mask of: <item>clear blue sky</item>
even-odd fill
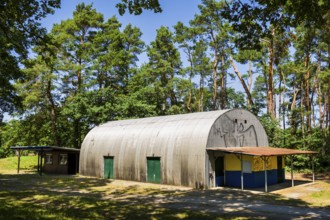
[[[151,11],[145,11],[140,15],[131,15],[127,12],[122,16],[119,15],[118,10],[115,6],[120,0],[89,0],[84,1],[78,0],[62,0],[61,9],[56,10],[55,15],[50,15],[42,21],[42,24],[50,31],[53,25],[62,21],[73,17],[73,12],[75,9],[77,4],[84,2],[86,4],[92,4],[97,11],[103,14],[105,20],[115,15],[123,26],[124,27],[129,23],[141,29],[142,33],[142,39],[147,45],[156,38],[156,30],[162,26],[167,26],[171,28],[179,21],[187,24],[193,19],[195,14],[199,12],[198,8],[198,4],[201,4],[201,0],[159,0],[163,11],[162,13],[154,13]]]

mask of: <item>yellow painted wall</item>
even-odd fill
[[[225,170],[228,171],[241,171],[240,155],[230,154],[226,154],[225,157]],[[257,156],[253,156],[243,155],[243,160],[246,161],[250,161],[252,166],[252,171],[264,171],[264,162],[261,157]],[[267,170],[277,169],[277,156],[270,156],[272,157],[268,157],[267,166]],[[284,161],[285,161],[283,157],[283,159],[283,169],[285,165]]]
[[[240,155],[230,154],[226,154],[225,157],[225,170],[228,171],[240,171],[241,169]],[[246,161],[250,161],[252,164],[253,158],[253,156],[243,155],[243,160]]]
[[[253,171],[263,171],[264,169],[264,162],[261,157],[255,156],[254,155],[253,164]],[[267,166],[267,170],[277,169],[277,156],[270,156],[272,157],[268,157]],[[284,157],[282,161],[283,165],[282,165],[284,169]]]

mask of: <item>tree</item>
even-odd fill
[[[24,108],[26,117],[34,118],[33,117],[34,114],[36,116],[42,112],[50,116],[45,119],[51,121],[51,129],[48,136],[52,141],[50,145],[62,146],[60,135],[58,129],[58,104],[59,94],[55,94],[56,89],[54,85],[56,80],[54,62],[43,48],[38,52],[43,54],[41,54],[34,59],[29,60],[28,68],[23,70],[25,74],[24,80],[19,81],[15,85],[19,94],[23,101],[23,108]],[[49,124],[47,120],[40,124]],[[49,60],[47,62],[46,60],[48,56]],[[47,114],[48,110],[49,114]]]
[[[211,94],[211,88],[207,87],[206,88],[206,83],[209,79],[212,71],[212,64],[210,59],[207,55],[207,50],[208,46],[206,41],[205,43],[202,39],[200,39],[195,43],[195,47],[193,52],[192,53],[192,61],[194,68],[195,73],[199,75],[199,82],[198,89],[199,87],[198,104],[198,111],[200,112],[204,111],[206,106],[208,110],[209,109],[212,109],[213,105],[209,104],[209,100],[212,95]],[[212,106],[211,108],[209,107]]]
[[[120,95],[118,105],[116,105],[116,109],[117,115],[116,119],[133,118],[137,118],[155,116],[160,112],[157,108],[158,98],[157,100],[158,95],[156,92],[156,87],[152,86],[155,82],[154,83],[154,78],[150,69],[146,63],[138,69],[136,73],[130,79],[127,88],[127,95]]]
[[[64,112],[71,121],[72,119],[74,132],[73,139],[74,147],[79,148],[82,141],[82,125],[81,123],[86,113],[84,93],[86,90],[85,86],[88,85],[91,79],[91,73],[90,71],[92,54],[94,50],[93,40],[96,33],[103,23],[103,15],[99,13],[89,5],[83,3],[77,5],[76,9],[73,13],[73,18],[61,22],[61,24],[54,25],[51,34],[59,48],[57,55],[57,59],[61,62],[58,65],[58,71],[63,75],[61,75],[63,82],[63,93],[67,95],[65,102],[70,101],[70,104],[66,105],[68,108]]]
[[[161,8],[158,0],[121,0],[121,3],[119,3],[115,6],[118,8],[120,15],[123,15],[126,11],[127,8],[130,14],[138,15],[141,14],[143,9],[148,10],[152,10],[155,12],[153,13],[158,13],[162,12],[162,9]]]
[[[261,48],[260,39],[271,39],[273,32],[272,28],[269,26],[273,26],[278,34],[287,31],[292,27],[296,27],[302,24],[306,27],[313,27],[320,28],[324,27],[327,22],[326,14],[329,13],[330,7],[329,1],[309,0],[301,0],[295,1],[291,0],[275,1],[252,0],[248,1],[235,0],[226,5],[226,6],[222,13],[223,16],[230,20],[230,21],[233,26],[234,30],[240,33],[240,38],[236,40],[236,44],[241,48],[250,49]]]
[[[302,71],[298,77],[299,77],[300,87],[299,85],[301,96],[301,107],[303,111],[302,114],[302,121],[306,123],[306,128],[307,132],[311,133],[312,129],[312,125],[311,116],[312,112],[311,88],[311,79],[314,78],[313,69],[311,66],[312,62],[312,56],[315,51],[316,42],[315,41],[315,29],[311,28],[306,29],[303,27],[299,27],[296,29],[296,33],[294,45],[296,49],[295,56],[295,61],[300,67]],[[302,131],[304,136],[305,131],[304,126],[302,126]],[[306,120],[303,119],[306,117]]]
[[[0,4],[0,80],[1,84],[0,91],[0,122],[2,121],[3,113],[12,111],[15,107],[19,107],[20,101],[13,86],[14,81],[23,77],[23,75],[20,69],[21,61],[27,58],[29,48],[38,43],[45,40],[44,36],[46,32],[44,28],[41,27],[40,20],[50,13],[53,13],[55,9],[60,7],[60,0],[50,0],[46,1],[40,0],[3,0]]]
[[[201,14],[195,15],[194,21],[193,19],[190,24],[196,31],[204,41],[208,42],[209,49],[212,53],[213,61],[213,80],[213,109],[223,109],[227,107],[227,96],[226,92],[227,86],[227,69],[229,68],[228,55],[230,52],[230,48],[229,44],[230,40],[230,27],[228,23],[221,15],[221,11],[225,4],[223,1],[217,2],[213,0],[203,0],[201,5],[199,5],[200,13]]]
[[[245,51],[240,51],[240,53],[235,56],[235,59],[239,61],[240,63],[244,63],[248,62],[249,63],[249,67],[248,71],[246,75],[242,75],[238,69],[231,55],[230,57],[230,61],[232,68],[233,68],[236,75],[240,81],[247,96],[247,108],[249,109],[253,109],[255,108],[251,90],[252,86],[253,75],[252,74],[252,60],[258,60],[258,53],[255,51],[251,51],[247,50]],[[247,80],[244,78],[248,78],[248,82],[244,81]]]
[[[129,24],[121,32],[120,29],[121,25],[114,16],[102,25],[101,30],[96,34],[94,42],[96,46],[93,63],[93,68],[94,81],[89,85],[92,89],[91,93],[99,99],[92,98],[96,101],[90,105],[98,111],[90,115],[91,119],[90,122],[98,124],[110,120],[121,118],[134,117],[133,115],[140,115],[136,112],[125,109],[125,107],[130,108],[126,101],[132,99],[129,85],[132,78],[137,72],[137,64],[138,56],[142,51],[144,47],[144,43],[140,38],[142,34],[139,29]],[[133,100],[130,104],[134,103]],[[107,117],[102,117],[103,115]]]
[[[181,69],[181,65],[180,54],[175,46],[172,32],[170,32],[169,28],[163,26],[157,30],[157,35],[155,41],[151,42],[151,46],[147,48],[147,52],[149,59],[149,66],[153,79],[153,85],[155,88],[158,95],[158,100],[157,107],[160,114],[168,114],[171,108],[175,108],[178,106],[179,102],[178,98],[176,94],[176,84],[178,80],[177,76],[179,75]]]
[[[185,26],[182,22],[178,22],[174,27],[175,31],[175,40],[183,50],[186,55],[187,60],[189,64],[183,71],[188,75],[188,81],[186,86],[188,89],[188,94],[185,103],[188,112],[196,111],[204,111],[205,101],[204,97],[205,89],[205,84],[206,78],[208,78],[210,74],[212,69],[210,60],[207,56],[207,50],[208,46],[206,42],[199,38],[199,36],[194,28]],[[199,78],[199,84],[195,86],[194,80]],[[198,89],[198,95],[197,99],[195,93],[195,87],[199,88]]]

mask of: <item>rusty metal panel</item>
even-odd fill
[[[115,179],[122,179],[140,181],[146,181],[147,175],[147,157],[160,157],[162,184],[182,185],[196,187],[207,186],[209,183],[208,174],[210,162],[207,155],[206,148],[223,147],[232,147],[234,142],[239,143],[241,136],[234,136],[236,127],[230,123],[230,120],[248,120],[248,125],[244,124],[242,129],[240,126],[237,131],[244,133],[243,143],[252,143],[257,142],[259,146],[268,146],[267,138],[261,125],[254,115],[247,111],[243,110],[222,110],[216,111],[156,117],[116,121],[109,122],[94,128],[89,132],[85,138],[81,148],[80,163],[80,174],[90,176],[104,177],[103,156],[110,156],[114,158],[114,167]],[[254,129],[248,130],[252,125]]]
[[[247,155],[256,156],[278,156],[289,155],[308,154],[317,154],[317,152],[315,151],[311,151],[292,149],[284,148],[264,147],[234,147],[230,148],[208,148],[208,150],[213,151],[226,152],[230,153]]]

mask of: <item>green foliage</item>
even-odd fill
[[[181,65],[180,54],[175,46],[172,32],[166,27],[162,26],[157,32],[156,41],[151,42],[151,46],[147,48],[147,54],[149,58],[148,71],[152,80],[152,84],[157,94],[157,104],[158,114],[168,114],[169,109],[170,109],[174,106],[179,104],[179,98],[176,93],[177,83],[180,76],[180,71]]]
[[[235,41],[240,48],[256,48],[260,49],[260,39],[265,38],[269,38],[273,35],[270,26],[275,27],[278,33],[283,33],[289,30],[302,24],[306,27],[316,27],[321,28],[326,26],[327,21],[326,14],[329,13],[330,7],[329,1],[316,1],[304,0],[294,1],[290,0],[280,1],[270,1],[254,0],[243,2],[243,4],[240,0],[236,0],[228,4],[222,14],[225,17],[229,19],[232,23],[235,31],[240,32],[240,38]]]
[[[23,120],[12,120],[3,126],[1,130],[2,142],[2,148],[7,149],[11,146],[19,146],[40,145],[51,145],[52,143],[51,136],[49,132],[50,130],[50,123],[44,123],[50,119],[46,117],[50,114],[45,114],[40,111],[37,115],[33,115],[29,116]]]
[[[17,95],[13,85],[13,81],[24,77],[20,69],[20,65],[22,65],[22,61],[27,57],[28,51],[32,45],[34,45],[45,39],[44,39],[45,29],[41,27],[40,20],[50,13],[53,13],[55,8],[59,8],[60,0],[51,0],[47,1],[33,0],[14,1],[10,0],[3,0],[0,4],[0,85],[0,122],[2,122],[4,112],[12,112],[16,108],[21,108],[20,99]]]
[[[272,118],[269,114],[265,114],[260,117],[259,118],[259,119],[265,130],[268,138],[269,145],[272,147],[281,147],[281,139],[279,138],[281,130],[279,129],[278,122]]]
[[[245,101],[245,97],[243,92],[236,91],[232,88],[228,88],[227,90],[228,100],[228,108],[240,108],[245,109],[246,107]]]
[[[121,25],[114,16],[103,22],[103,15],[99,13],[90,5],[82,4],[78,4],[73,14],[73,18],[65,20],[54,26],[48,37],[52,40],[42,46],[34,49],[39,56],[34,60],[28,61],[29,65],[25,70],[26,79],[16,84],[22,98],[24,106],[31,120],[45,120],[39,124],[48,125],[48,132],[39,132],[40,136],[44,135],[45,138],[36,137],[40,141],[35,141],[28,136],[31,143],[69,146],[80,147],[83,138],[92,127],[107,121],[121,118],[138,117],[152,114],[152,107],[142,101],[138,100],[140,95],[128,95],[128,86],[132,77],[136,72],[137,56],[142,52],[144,44],[140,39],[142,34],[138,28],[129,25],[120,31]],[[38,114],[48,116],[38,118]]]
[[[221,16],[221,12],[226,4],[225,1],[204,0],[199,6],[200,13],[195,15],[194,19],[189,22],[192,28],[192,33],[194,33],[199,41],[204,41],[206,45],[199,45],[203,49],[205,49],[205,53],[210,57],[211,63],[208,64],[212,66],[210,74],[211,78],[208,80],[210,84],[209,87],[213,94],[212,101],[213,109],[224,109],[228,108],[227,82],[229,65],[229,57],[232,51],[231,44],[231,26],[225,18]]]
[[[121,15],[125,14],[127,8],[130,14],[139,15],[141,14],[143,10],[152,10],[155,12],[153,13],[158,13],[162,12],[162,10],[158,0],[121,0],[121,3],[119,3],[115,6],[118,8],[119,12],[120,16]]]

